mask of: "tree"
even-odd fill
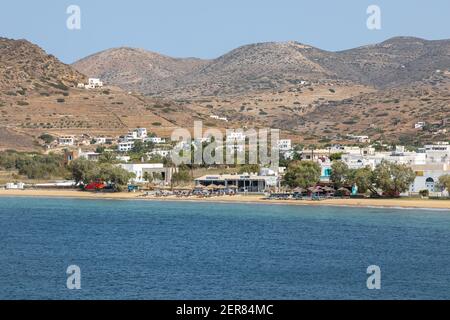
[[[67,173],[66,169],[63,163],[63,159],[61,155],[56,155],[51,153],[47,155],[37,154],[15,154],[15,167],[20,175],[24,175],[31,179],[48,179],[54,177],[64,177]]]
[[[364,168],[349,170],[348,174],[347,175],[347,183],[353,185],[353,184],[357,185],[358,189],[360,193],[364,193],[368,190],[372,189],[373,183],[373,173],[370,167],[364,167]]]
[[[56,140],[57,139],[53,136],[49,134],[45,133],[40,136],[39,135],[39,139],[43,140],[46,144],[49,144]]]
[[[96,181],[103,181],[112,185],[118,191],[122,191],[124,186],[126,186],[131,179],[135,177],[135,174],[129,172],[122,168],[109,163],[98,163],[83,159],[76,159],[69,164],[69,169],[74,180],[78,183],[82,183],[87,184]]]
[[[377,188],[381,189],[384,193],[390,196],[399,196],[400,193],[407,191],[410,185],[414,182],[415,178],[415,174],[413,170],[406,165],[391,163],[392,162],[382,161],[375,169],[373,174],[374,176],[374,182]]]
[[[107,183],[111,185],[118,191],[122,191],[131,179],[135,177],[135,174],[128,171],[122,168],[108,163],[98,164],[94,164],[93,168],[88,172],[86,183],[94,181],[102,181]]]
[[[188,182],[192,179],[189,171],[187,167],[183,166],[181,166],[178,171],[179,172],[175,172],[172,176],[172,184],[179,185],[177,184]]]
[[[144,172],[143,177],[143,178],[147,183],[147,188],[153,181],[153,176],[152,174],[148,172]]]
[[[450,192],[450,175],[444,175],[439,178],[439,185],[442,189],[446,190],[445,189]]]
[[[299,187],[306,188],[316,185],[320,180],[321,173],[321,169],[320,165],[312,161],[296,161],[291,163],[287,169],[284,179],[283,184],[293,188]]]
[[[154,144],[150,141],[145,142],[138,140],[136,140],[133,147],[132,152],[137,154],[141,154],[145,153],[150,152],[154,149]]]
[[[104,153],[106,148],[103,146],[97,146],[96,150],[96,154],[97,153],[101,154]]]
[[[134,142],[134,146],[133,144],[132,152],[135,153],[140,154],[144,152],[144,143],[142,141],[138,140],[137,140],[135,141]]]
[[[69,171],[71,172],[72,178],[77,184],[82,182],[84,183],[88,183],[94,169],[95,165],[93,162],[82,158],[71,161],[68,167]]]
[[[342,158],[343,153],[341,152],[339,153],[335,153],[331,154],[329,158],[330,158],[331,161],[335,161],[343,159]]]
[[[349,170],[349,168],[347,164],[342,161],[334,161],[331,167],[331,174],[330,179],[333,183],[336,189],[341,188],[343,185],[347,177]]]
[[[99,157],[99,163],[108,163],[113,164],[117,162],[117,158],[115,154],[111,152],[103,152]]]

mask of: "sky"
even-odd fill
[[[8,1],[4,0],[0,6],[0,36],[15,39],[26,39],[37,44],[67,64],[94,53],[111,48],[126,46],[145,49],[176,57],[215,58],[233,49],[246,44],[271,41],[296,41],[326,50],[337,51],[379,42],[395,36],[414,36],[432,40],[450,38],[450,0],[342,0],[338,1],[328,0],[133,0],[41,0],[37,1],[21,0]],[[369,30],[366,23],[369,16],[366,9],[371,5],[378,5],[381,11],[381,30]],[[81,11],[81,29],[71,30],[65,24],[70,15],[66,12],[69,5],[78,5]]]

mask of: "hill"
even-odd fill
[[[131,90],[138,91],[144,94],[186,98],[206,96],[241,95],[245,93],[269,90],[279,90],[306,81],[329,80],[351,81],[355,83],[383,89],[419,81],[436,70],[449,68],[450,62],[450,40],[431,41],[409,37],[396,37],[381,43],[338,52],[329,52],[296,42],[274,43],[276,42],[253,44],[240,47],[216,59],[211,60],[175,59],[142,50],[121,48],[105,51],[83,59],[73,64],[76,69],[88,75],[100,76],[110,83]]]
[[[42,150],[39,136],[46,132],[56,137],[64,135],[99,135],[116,136],[126,134],[129,129],[140,126],[144,126],[159,134],[170,134],[174,127],[191,119],[190,113],[184,107],[176,105],[169,101],[145,97],[139,94],[130,94],[117,87],[111,86],[94,90],[78,89],[77,84],[88,80],[85,76],[47,53],[37,46],[25,40],[13,40],[0,38],[0,149],[35,150]]]
[[[35,92],[41,90],[64,90],[68,87],[77,85],[77,83],[86,81],[86,77],[69,66],[62,63],[52,55],[49,55],[39,47],[25,40],[13,40],[4,38],[0,38],[0,89],[2,93],[6,93],[12,96],[19,95],[27,95],[27,92]]]
[[[215,60],[175,59],[134,49],[119,48],[103,52],[104,56],[95,55],[80,62],[88,67],[93,58],[98,60],[91,66],[94,74],[85,75],[48,54],[35,45],[23,40],[0,39],[0,149],[42,150],[40,137],[44,132],[54,136],[71,135],[84,135],[87,139],[99,135],[115,137],[125,134],[129,129],[142,126],[159,135],[169,137],[175,127],[192,128],[195,120],[202,120],[205,128],[256,128],[269,127],[281,129],[283,136],[305,144],[355,143],[347,135],[365,135],[388,142],[407,142],[413,144],[449,139],[450,73],[448,69],[448,41],[429,41],[411,38],[396,38],[380,44],[336,53],[331,53],[293,42],[256,44],[239,48]],[[111,69],[111,73],[103,73],[107,87],[93,90],[79,89],[75,85],[98,72]],[[152,95],[145,95],[132,89],[149,87],[156,92]],[[427,122],[424,130],[413,129],[416,122]],[[123,88],[116,87],[117,82],[122,83]]]
[[[124,89],[129,91],[146,92],[157,92],[167,89],[167,86],[176,86],[178,79],[184,75],[189,73],[207,63],[207,61],[193,58],[183,59],[173,58],[140,49],[126,48],[120,48],[110,49],[87,57],[75,63],[74,68],[87,75],[98,77],[111,84],[119,86]]]

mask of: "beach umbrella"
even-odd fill
[[[195,185],[195,189],[203,189],[206,187],[204,185],[200,184],[196,186]]]
[[[177,187],[179,188],[175,188],[175,190],[184,191],[188,190],[192,190],[192,188],[186,187]]]
[[[238,189],[238,187],[234,185],[232,185],[227,187],[230,189]]]
[[[293,192],[298,193],[302,193],[306,191],[306,190],[300,187],[296,188],[293,190]]]
[[[309,191],[313,193],[320,193],[324,191],[319,187],[310,187],[312,188],[308,188],[308,192]]]
[[[340,188],[336,191],[342,192],[346,194],[350,194],[350,191],[346,188],[342,187]]]

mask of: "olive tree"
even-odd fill
[[[320,165],[315,162],[311,161],[293,161],[288,167],[286,173],[284,177],[283,184],[293,188],[299,187],[306,188],[314,186],[320,181],[321,171]]]
[[[393,196],[397,196],[401,193],[407,191],[410,185],[414,182],[415,178],[415,172],[409,167],[405,165],[401,164],[391,163],[393,162],[382,161],[375,169],[373,174],[374,176],[374,182],[377,188],[381,189],[384,193]]]

